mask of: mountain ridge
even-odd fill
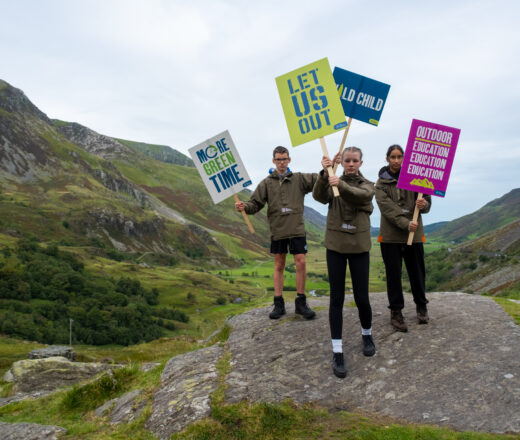
[[[467,240],[477,238],[488,232],[495,230],[512,222],[520,217],[520,188],[515,188],[504,195],[489,202],[474,212],[453,220],[432,232],[430,237],[460,243]]]

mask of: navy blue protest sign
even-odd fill
[[[215,204],[223,200],[241,191],[252,183],[228,131],[227,130],[193,147],[188,150],[202,179],[204,182]]]
[[[335,67],[333,74],[345,115],[354,119],[377,126],[381,116],[390,87],[390,85],[383,83],[337,67]]]

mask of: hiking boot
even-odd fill
[[[345,378],[347,374],[346,368],[345,365],[343,353],[333,353],[333,356],[332,363],[334,375],[338,377],[339,378]]]
[[[275,296],[274,299],[274,307],[269,316],[272,319],[278,319],[283,315],[286,313],[284,300],[282,296]]]
[[[376,350],[374,342],[372,335],[362,335],[363,347],[363,354],[366,356],[373,356],[376,352]]]
[[[419,324],[427,324],[429,321],[427,306],[425,304],[423,305],[418,305],[416,306],[417,316]]]
[[[407,332],[408,330],[407,324],[405,322],[401,310],[391,310],[391,323],[394,328],[399,331],[403,332]]]
[[[303,317],[307,319],[311,319],[315,317],[316,313],[307,306],[305,295],[297,295],[296,299],[295,300],[295,313],[298,314],[302,315]]]

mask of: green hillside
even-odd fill
[[[174,149],[168,146],[161,145],[157,145],[131,141],[122,139],[115,139],[118,141],[125,145],[126,145],[135,150],[162,162],[186,166],[194,167],[193,161],[188,157]]]
[[[170,148],[129,141],[122,141],[97,133],[78,123],[49,119],[19,90],[0,80],[0,130],[4,144],[0,151],[0,312],[0,332],[45,343],[67,342],[68,319],[76,321],[74,343],[97,344],[115,343],[125,345],[148,341],[161,336],[188,335],[204,335],[214,330],[229,311],[227,305],[240,298],[243,305],[231,308],[240,310],[270,296],[263,285],[247,280],[225,279],[214,270],[239,268],[243,263],[268,260],[269,229],[264,212],[250,218],[256,232],[252,236],[240,213],[234,211],[234,201],[230,199],[214,205],[196,169],[183,159],[184,155],[173,150],[177,163],[170,163],[163,157],[154,158],[152,153]],[[314,212],[313,221],[309,222],[309,243],[320,243],[323,236],[319,216]],[[126,279],[136,283],[130,294],[122,287]],[[139,331],[138,320],[146,324],[148,331]],[[190,316],[190,320],[178,321],[172,316]],[[104,322],[93,319],[93,315],[104,315]],[[46,270],[35,272],[36,261]],[[244,190],[241,199],[249,199],[250,192]],[[76,261],[74,270],[67,261]]]
[[[520,220],[516,220],[502,227],[484,234],[478,238],[460,244],[447,247],[428,254],[426,258],[427,276],[427,290],[453,291],[460,290],[471,293],[485,293],[495,295],[507,296],[513,299],[520,299]]]
[[[248,301],[264,296],[265,290],[226,281],[205,270],[238,267],[246,260],[266,259],[269,233],[265,216],[261,214],[251,218],[257,234],[251,235],[241,215],[235,212],[232,199],[214,206],[195,168],[158,161],[111,138],[99,134],[79,124],[48,119],[22,92],[0,81],[0,130],[3,144],[0,156],[0,332],[45,343],[67,342],[68,318],[76,321],[74,342],[99,344],[114,343],[125,345],[183,333],[203,334],[214,329],[221,318],[204,321],[216,304],[224,305],[239,297]],[[199,319],[177,323],[172,317],[193,315],[197,309],[209,311]],[[131,294],[123,290],[124,279],[136,283]],[[93,319],[93,315],[104,316],[105,322]],[[147,331],[139,330],[139,322],[146,326]]]
[[[452,221],[431,233],[431,238],[451,242],[458,243],[479,237],[486,233],[494,230],[506,225],[511,222],[520,218],[520,188],[516,188],[503,196],[488,203],[475,212]]]

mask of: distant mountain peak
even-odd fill
[[[0,79],[0,108],[10,113],[29,114],[50,123],[50,121],[46,114],[37,108],[26,96],[23,91],[12,86],[5,81]]]

